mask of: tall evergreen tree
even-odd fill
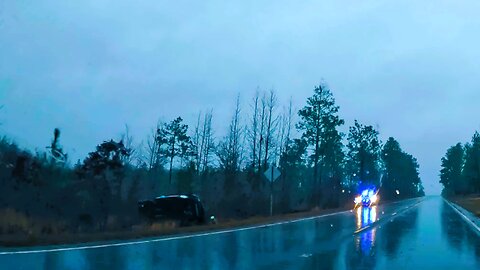
[[[169,159],[169,188],[172,182],[172,171],[175,157],[186,157],[190,152],[191,142],[190,138],[187,134],[188,129],[188,125],[183,124],[183,120],[180,116],[169,123],[165,123],[161,129],[159,129],[157,134],[161,153]]]
[[[90,153],[80,166],[77,167],[77,175],[87,183],[88,196],[97,203],[94,204],[99,207],[96,210],[100,212],[100,223],[101,227],[105,226],[107,217],[111,213],[119,210],[117,203],[121,201],[122,193],[122,183],[125,177],[124,162],[130,151],[124,145],[122,141],[118,142],[112,140],[104,142],[96,147],[96,151]]]
[[[77,173],[81,178],[96,178],[108,182],[109,186],[106,187],[115,195],[120,194],[121,186],[121,180],[124,175],[123,169],[125,165],[124,161],[127,156],[130,155],[130,150],[125,147],[122,141],[117,142],[113,140],[106,141],[96,147],[96,151],[89,153],[88,157],[84,160],[82,165],[78,168]]]
[[[378,186],[380,183],[380,154],[381,146],[378,137],[378,132],[371,126],[362,125],[355,120],[354,126],[350,127],[348,136],[347,153],[348,165],[347,163],[349,185],[354,188],[362,184],[368,185],[372,184]]]
[[[336,128],[344,122],[337,117],[335,117],[325,122],[325,126],[321,142],[321,147],[323,155],[322,160],[321,174],[322,184],[322,190],[325,190],[328,196],[324,196],[324,204],[328,207],[335,207],[339,206],[339,200],[342,187],[341,183],[344,175],[344,166],[345,155],[343,151],[342,134]]]
[[[301,199],[299,192],[302,188],[305,188],[305,172],[307,171],[306,164],[307,142],[302,139],[296,139],[290,144],[288,144],[285,150],[281,155],[279,164],[282,174],[282,178],[284,178],[284,187],[281,195],[282,209],[289,211],[293,200],[297,200]]]
[[[465,145],[465,163],[463,171],[463,174],[469,184],[471,192],[477,193],[480,192],[480,134],[477,132],[475,132],[470,143]]]
[[[311,158],[313,166],[313,202],[318,205],[320,203],[322,180],[322,176],[331,172],[321,172],[322,169],[328,168],[326,156],[328,151],[337,153],[338,144],[337,142],[339,134],[336,132],[336,128],[345,122],[337,116],[339,108],[335,103],[335,100],[329,88],[325,85],[320,85],[315,87],[313,96],[307,98],[307,105],[299,111],[300,121],[297,126],[299,130],[303,131],[302,138],[304,138],[312,148],[312,153]]]
[[[382,196],[387,199],[394,199],[398,195],[396,191],[399,189],[400,181],[400,170],[403,169],[398,166],[399,160],[403,159],[403,153],[398,142],[394,138],[390,137],[385,144],[382,151],[382,158],[384,163],[385,169],[385,173],[382,179]]]
[[[423,189],[418,171],[419,166],[415,158],[402,150],[399,143],[394,138],[390,137],[385,144],[382,150],[382,158],[384,166],[384,173],[382,178],[381,191],[382,196],[387,199],[394,199],[414,197],[419,196],[423,196]]]
[[[446,195],[463,194],[467,193],[468,187],[468,183],[466,182],[462,172],[464,164],[465,150],[461,143],[458,143],[454,146],[450,147],[447,151],[446,155],[441,160],[440,183],[443,184]]]
[[[422,183],[419,174],[419,166],[418,162],[416,158],[409,154],[405,153],[404,156],[405,164],[404,177],[402,182],[404,185],[399,189],[405,191],[402,197],[404,198],[420,196],[425,196]]]

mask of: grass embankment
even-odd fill
[[[458,197],[449,198],[449,200],[455,203],[469,211],[478,217],[480,217],[480,195],[474,195],[476,196]]]
[[[7,247],[23,247],[43,245],[77,244],[116,240],[133,240],[150,237],[158,237],[203,232],[209,232],[235,228],[239,228],[257,225],[265,225],[273,223],[317,216],[351,209],[351,207],[343,207],[332,209],[314,209],[310,211],[285,214],[271,216],[256,216],[243,219],[221,219],[217,220],[217,224],[212,224],[184,227],[177,227],[172,223],[165,222],[161,223],[155,223],[151,225],[137,225],[125,230],[107,231],[103,232],[85,233],[78,233],[64,232],[54,229],[46,233],[33,227],[27,234],[9,234],[4,232],[0,234],[0,246]],[[18,217],[15,219],[20,219],[19,223],[26,227],[27,221]]]
[[[45,245],[52,245],[96,243],[104,241],[123,240],[135,240],[152,237],[163,237],[196,233],[220,231],[230,229],[266,225],[274,223],[319,216],[348,210],[352,210],[352,205],[348,204],[343,207],[328,209],[320,209],[316,208],[308,211],[284,214],[280,214],[272,216],[256,216],[240,219],[218,219],[216,224],[211,224],[183,227],[178,227],[174,224],[169,222],[155,223],[151,225],[134,225],[127,229],[119,230],[106,230],[102,232],[70,232],[63,230],[61,224],[49,225],[53,222],[43,221],[33,222],[14,212],[8,214],[4,213],[0,213],[4,218],[9,216],[8,220],[16,222],[15,226],[23,227],[28,229],[29,233],[10,233],[2,228],[0,231],[0,247],[27,247]],[[0,227],[5,228],[5,225],[11,225],[4,222],[8,219],[3,219],[3,223],[0,219]],[[380,204],[388,204],[395,201],[387,201],[383,200]],[[480,211],[480,200],[477,200],[477,207]]]
[[[132,241],[144,238],[157,237],[165,237],[175,235],[181,235],[194,233],[211,232],[237,228],[242,228],[252,226],[259,226],[305,218],[314,217],[348,210],[352,210],[352,204],[348,203],[343,207],[328,209],[322,209],[316,208],[308,211],[284,214],[280,214],[272,216],[256,216],[240,219],[225,219],[219,218],[216,224],[211,224],[183,227],[178,227],[174,224],[169,222],[155,223],[151,225],[134,225],[127,229],[106,230],[102,232],[69,232],[62,228],[62,224],[57,221],[34,221],[26,219],[23,215],[13,211],[1,212],[0,215],[5,218],[0,220],[0,247],[29,247],[33,246],[96,243],[104,241],[123,240],[130,240]],[[480,214],[480,199],[471,198],[469,199],[462,199],[462,202],[454,201],[467,208],[463,203],[468,202],[469,205],[475,205],[477,210],[477,215]],[[15,223],[13,225],[29,233],[10,233],[4,228],[13,226],[6,221],[8,220]],[[382,200],[380,204],[388,204],[395,201]]]

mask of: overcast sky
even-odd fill
[[[256,88],[266,89],[275,88],[283,104],[292,96],[296,106],[301,107],[316,85],[323,81],[330,86],[340,107],[340,114],[350,126],[354,119],[379,127],[382,141],[393,135],[404,149],[418,158],[422,179],[428,193],[439,193],[441,188],[438,182],[440,159],[451,144],[469,141],[475,130],[480,130],[480,21],[478,1],[317,1],[229,1],[89,0],[51,1],[0,0],[0,103],[5,106],[0,112],[0,132],[13,138],[21,145],[30,149],[43,148],[50,143],[54,127],[62,129],[61,143],[73,157],[81,158],[103,140],[118,138],[127,122],[138,142],[144,138],[159,119],[169,120],[180,115],[192,126],[199,111],[214,108],[215,135],[221,136],[232,113],[235,96],[240,92],[245,111]]]

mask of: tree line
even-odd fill
[[[218,216],[228,218],[268,214],[269,193],[275,193],[274,212],[279,213],[308,210],[314,208],[332,208],[351,203],[360,185],[376,185],[384,199],[393,200],[425,195],[418,171],[419,166],[415,158],[402,150],[399,143],[391,136],[385,144],[380,141],[378,131],[372,126],[355,121],[346,134],[340,131],[346,122],[339,116],[339,108],[329,87],[325,83],[315,87],[303,107],[296,112],[291,99],[285,106],[281,105],[274,90],[266,91],[257,90],[246,106],[242,106],[241,97],[236,98],[228,127],[223,136],[217,136],[213,128],[214,115],[212,110],[200,113],[192,129],[180,116],[167,122],[158,122],[146,139],[136,144],[127,125],[120,138],[105,140],[84,158],[72,166],[60,143],[60,130],[54,129],[52,142],[45,150],[33,153],[23,150],[5,137],[0,142],[0,178],[3,186],[0,196],[0,208],[11,209],[28,217],[42,218],[53,217],[62,221],[66,230],[101,230],[131,226],[137,222],[136,204],[138,200],[174,193],[194,193],[200,195],[208,210]],[[263,174],[272,166],[277,167],[282,174],[272,185]]]
[[[441,160],[440,182],[443,186],[442,194],[446,196],[477,194],[480,192],[480,134],[476,131],[472,137],[471,141],[465,144],[459,143],[449,148],[448,149],[445,155]]]

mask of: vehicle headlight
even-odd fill
[[[357,204],[361,203],[362,199],[362,197],[361,196],[357,196],[356,198],[355,196],[354,202]]]
[[[373,204],[374,203],[378,201],[378,197],[375,193],[375,195],[371,196],[370,200]]]

